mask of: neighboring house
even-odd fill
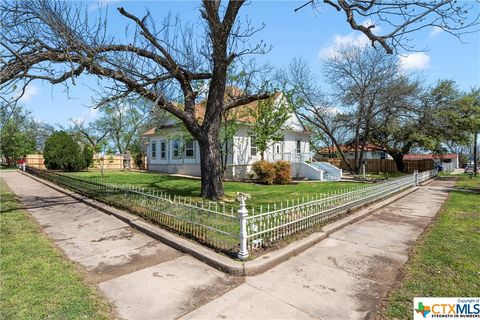
[[[406,154],[403,159],[406,160],[432,160],[435,166],[437,167],[441,166],[442,170],[447,171],[452,171],[457,168],[459,168],[459,158],[457,154],[445,154],[441,155],[425,154]]]
[[[394,159],[385,152],[382,148],[377,146],[373,144],[367,144],[364,149],[363,154],[363,160],[384,159]],[[355,159],[355,145],[341,145],[340,148],[344,155],[346,160],[351,160]],[[318,150],[318,154],[322,156],[332,158],[332,157],[339,158],[339,156],[337,153],[337,148],[334,146],[330,147],[323,148]]]
[[[147,155],[148,170],[176,174],[200,176],[200,151],[197,141],[186,138],[184,131],[177,121],[173,119],[165,119],[157,128],[149,130],[142,135],[147,139]],[[305,128],[296,113],[292,111],[282,130],[283,139],[273,142],[264,155],[264,159],[269,161],[284,160],[292,162],[292,176],[302,176],[311,179],[323,180],[330,175],[324,174],[324,170],[306,163],[311,161],[311,156],[309,140],[310,134]],[[231,140],[227,144],[225,178],[239,180],[248,178],[253,163],[261,159],[260,153],[255,143],[255,136],[250,135],[250,129],[254,120],[248,110],[257,106],[258,100],[232,110],[227,116],[227,120],[236,120],[236,131]],[[201,121],[205,112],[205,105],[201,103],[196,106],[196,115]],[[282,94],[276,94],[275,103],[285,103],[285,99]]]

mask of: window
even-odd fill
[[[281,152],[281,145],[280,143],[276,143],[275,146],[275,153],[280,154]]]
[[[194,141],[192,140],[190,140],[185,143],[185,158],[195,158],[195,154]]]
[[[180,142],[177,140],[173,140],[172,143],[172,150],[173,158],[175,159],[179,159],[180,157]]]
[[[151,158],[154,159],[156,158],[156,141],[152,141],[151,144]]]
[[[258,152],[258,149],[256,143],[256,138],[255,136],[251,136],[250,139],[250,150],[251,156],[256,156]]]
[[[296,153],[299,154],[301,153],[301,140],[297,139],[296,142]]]
[[[165,160],[167,156],[167,145],[166,141],[161,141],[160,144],[160,159]]]

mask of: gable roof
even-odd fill
[[[251,102],[226,111],[224,119],[228,120],[226,121],[235,120],[241,123],[249,124],[254,122],[256,120],[252,114],[252,110],[256,108],[260,100],[256,100]],[[203,100],[195,105],[195,116],[201,123],[205,117],[206,109],[206,100]],[[228,87],[225,96],[225,101],[229,101],[235,96],[240,96],[244,94],[242,90],[232,87]],[[156,134],[156,129],[152,128],[145,132],[142,136],[152,136]],[[305,127],[296,112],[291,112],[298,120],[302,126],[304,132],[309,132]],[[172,128],[177,126],[177,124],[168,124],[157,127],[157,129],[161,129]],[[277,99],[283,94],[280,92],[276,92],[272,98]],[[182,108],[183,106],[179,104],[179,108]]]

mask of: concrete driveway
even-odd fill
[[[243,278],[229,276],[140,233],[118,220],[71,198],[17,172],[4,172],[2,177],[43,227],[45,232],[68,257],[82,266],[116,308],[119,316],[124,319],[366,319],[374,318],[380,301],[394,282],[400,269],[407,260],[409,250],[438,211],[455,182],[451,180],[438,180],[385,207],[367,218],[341,229],[311,248],[261,275]]]

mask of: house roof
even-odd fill
[[[252,114],[252,110],[257,107],[260,100],[256,100],[247,104],[241,105],[235,108],[229,110],[225,113],[224,117],[227,121],[231,120],[235,120],[242,123],[252,123],[255,121],[255,117]],[[195,116],[200,122],[203,121],[206,111],[206,100],[204,100],[199,103],[195,105]],[[225,96],[225,102],[231,101],[232,98],[236,96],[240,96],[244,94],[242,90],[232,87],[228,87]],[[176,124],[169,124],[150,129],[143,134],[143,136],[152,136],[156,134],[156,129],[160,129],[171,128],[176,126]],[[274,94],[274,100],[281,96],[282,92],[278,92]],[[305,133],[309,131],[304,127],[302,122],[299,120]],[[180,107],[184,106],[178,105]]]
[[[458,157],[457,154],[445,154],[441,155],[429,154],[406,154],[408,155],[404,155],[403,159],[406,160],[421,160],[428,159],[432,160],[437,159],[455,159]]]

